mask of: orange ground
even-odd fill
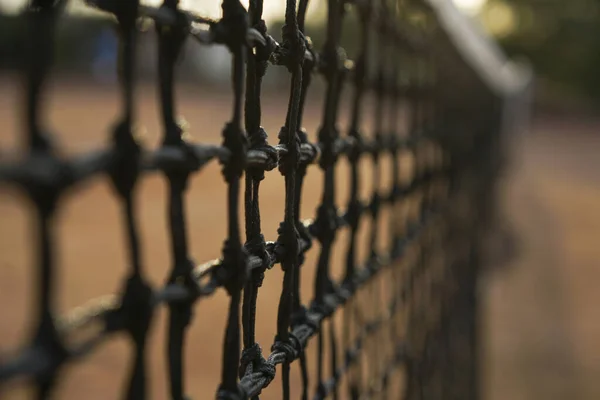
[[[514,163],[505,195],[507,213],[519,236],[520,257],[505,270],[490,274],[483,286],[486,353],[484,358],[485,378],[484,391],[489,399],[499,400],[560,399],[600,399],[600,384],[597,378],[600,374],[600,323],[596,305],[600,299],[597,284],[600,273],[600,247],[597,240],[600,233],[600,148],[599,125],[597,121],[546,119],[534,125],[532,134],[518,140]]]

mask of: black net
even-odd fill
[[[302,379],[301,399],[340,398],[342,389],[348,398],[468,399],[477,397],[475,286],[481,258],[481,238],[492,209],[498,163],[501,110],[496,101],[482,101],[475,115],[460,114],[443,93],[460,90],[460,85],[443,81],[433,33],[438,24],[426,3],[382,0],[327,0],[326,38],[320,51],[314,49],[305,27],[308,0],[288,0],[280,44],[269,34],[262,18],[263,0],[250,0],[247,11],[238,0],[223,0],[221,20],[204,18],[178,8],[178,0],[166,0],[157,8],[139,5],[137,0],[89,0],[89,5],[114,15],[120,37],[119,77],[122,94],[122,115],[112,129],[112,147],[74,158],[59,157],[50,135],[40,123],[41,93],[51,65],[58,18],[67,2],[63,0],[33,0],[25,13],[28,36],[26,132],[28,155],[19,161],[0,163],[0,181],[20,186],[35,204],[37,225],[36,328],[29,345],[17,355],[1,360],[0,384],[22,377],[32,378],[38,398],[49,398],[63,366],[97,348],[106,337],[120,332],[130,337],[135,350],[123,397],[130,399],[147,399],[146,342],[153,313],[161,303],[169,309],[167,351],[171,399],[185,399],[184,343],[195,303],[223,287],[230,297],[220,384],[214,387],[218,399],[254,399],[277,378],[282,381],[284,399],[290,398],[290,363],[299,363]],[[117,300],[100,300],[62,319],[55,316],[53,216],[63,193],[96,174],[108,174],[120,202],[127,239],[129,271]],[[227,46],[231,54],[233,99],[231,120],[224,125],[221,146],[186,142],[183,128],[175,118],[174,66],[189,35],[202,44]],[[219,159],[228,190],[227,234],[220,259],[197,266],[189,257],[184,200],[190,177],[213,159]],[[158,290],[149,286],[141,263],[136,215],[136,190],[141,174],[162,173],[168,180],[172,264],[167,284]],[[157,34],[160,99],[164,134],[161,147],[150,152],[139,145],[133,130],[137,24],[140,17],[154,20]],[[285,67],[290,75],[291,86],[285,122],[276,139],[261,127],[261,84],[269,65]],[[284,272],[274,341],[263,350],[255,340],[257,298],[265,272],[278,263]],[[285,181],[285,211],[274,242],[263,238],[259,209],[259,186],[266,172],[277,169]],[[321,74],[326,83],[324,111],[315,141],[303,128],[303,111],[313,75]],[[300,214],[304,178],[308,167],[321,169],[323,176],[322,198],[314,219],[305,221]],[[343,156],[349,161],[350,189],[348,204],[336,204],[336,166]],[[352,62],[341,47],[343,19],[352,13],[359,42]],[[372,164],[374,173],[367,186],[374,188],[368,201],[361,201],[359,162],[365,158]],[[339,132],[338,113],[344,88],[352,98],[350,130]],[[330,263],[333,246],[342,246],[346,253],[343,279],[332,279]],[[316,268],[313,299],[300,298],[301,268]],[[309,384],[306,345],[313,339],[317,346],[315,381]],[[368,258],[358,259],[358,234],[368,229]],[[408,131],[399,129],[400,104],[410,105]],[[93,323],[101,327],[77,341],[65,340]],[[374,111],[375,130],[365,134],[363,116]],[[383,163],[389,163],[391,183],[383,191]],[[391,231],[385,247],[378,244],[382,224]],[[244,181],[244,222],[238,214],[242,177]],[[319,254],[316,266],[303,263],[309,249]],[[335,235],[343,229],[350,232],[343,244]],[[413,161],[402,168],[400,158],[408,156]],[[245,242],[239,229],[245,225]],[[367,94],[375,99],[366,106]]]

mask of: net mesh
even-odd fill
[[[0,363],[0,384],[22,377],[32,378],[38,398],[49,398],[63,366],[92,352],[106,337],[119,333],[129,336],[135,350],[122,396],[129,399],[147,399],[146,344],[151,320],[159,304],[169,309],[167,345],[170,398],[181,400],[185,397],[184,343],[195,303],[223,288],[231,298],[223,341],[221,382],[214,385],[217,399],[254,399],[277,378],[282,381],[283,399],[290,399],[290,364],[299,363],[301,374],[301,399],[341,398],[341,383],[347,398],[466,399],[477,397],[475,281],[481,260],[481,237],[493,198],[499,130],[497,120],[489,117],[484,124],[462,124],[463,130],[451,129],[444,111],[452,107],[439,95],[440,73],[430,27],[437,23],[420,1],[356,0],[328,0],[324,46],[315,51],[305,27],[308,0],[288,0],[280,43],[269,34],[262,16],[263,0],[250,0],[247,11],[238,0],[222,1],[222,19],[214,20],[180,9],[177,0],[165,0],[160,7],[142,6],[135,0],[88,0],[88,4],[115,16],[120,40],[119,73],[123,113],[112,129],[112,147],[71,158],[61,157],[40,120],[41,96],[51,63],[56,27],[66,0],[33,0],[24,14],[28,31],[26,130],[27,156],[16,162],[0,162],[0,181],[21,187],[35,205],[37,269],[35,329],[28,347]],[[98,174],[109,176],[121,205],[127,240],[129,270],[118,295],[102,298],[60,319],[55,312],[53,216],[64,192]],[[176,61],[188,36],[205,45],[225,45],[231,53],[233,99],[231,120],[224,125],[221,145],[190,143],[176,117],[174,86]],[[189,257],[184,200],[190,177],[212,160],[219,160],[227,187],[227,234],[220,258],[197,266]],[[140,257],[136,209],[136,188],[142,174],[159,173],[167,177],[172,264],[166,286],[155,289],[148,284]],[[161,112],[164,133],[161,146],[153,151],[140,147],[134,132],[135,48],[138,37],[137,22],[141,17],[153,20],[156,28]],[[269,65],[285,67],[290,75],[290,92],[285,123],[275,138],[261,127],[261,84]],[[265,350],[255,341],[256,300],[266,272],[279,263],[284,272],[274,341]],[[285,181],[285,210],[275,241],[267,241],[261,231],[259,188],[266,172],[277,169]],[[314,142],[302,127],[305,102],[314,75],[321,75],[326,83],[322,120]],[[299,214],[307,168],[320,168],[323,175],[322,197],[314,218],[307,221]],[[347,204],[336,204],[336,168],[343,157],[349,161],[350,189]],[[353,13],[359,40],[352,62],[341,45],[343,21]],[[337,124],[343,88],[351,88],[350,130],[341,133]],[[373,165],[370,198],[365,202],[358,196],[363,183],[358,166],[363,159]],[[313,299],[300,298],[301,268],[316,268]],[[345,249],[343,279],[333,279],[330,268],[332,248],[337,245]],[[312,340],[317,343],[315,380],[309,384],[306,346]],[[401,103],[410,105],[409,130],[401,131],[398,119]],[[359,232],[368,229],[368,258],[358,259]],[[65,339],[93,324],[101,326],[75,343]],[[365,134],[364,115],[372,112],[376,122],[372,132]],[[389,163],[391,183],[383,191],[383,163]],[[319,252],[317,265],[304,265],[307,251]],[[382,224],[391,232],[385,246],[379,246]],[[244,179],[244,220],[237,214]],[[484,104],[485,115],[498,115],[497,106]],[[409,21],[408,15],[424,16],[423,26]],[[400,158],[408,155],[413,163],[404,170]],[[374,107],[367,108],[366,95],[374,96]],[[338,234],[342,230],[350,232],[342,243]],[[245,242],[239,229],[245,226]]]

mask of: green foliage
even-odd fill
[[[493,25],[495,8],[498,4],[510,7],[512,20],[510,31],[502,33],[498,38],[501,44],[510,56],[524,56],[529,60],[540,77],[564,94],[571,93],[600,105],[600,41],[600,3],[596,0],[490,0],[482,15],[484,20]]]

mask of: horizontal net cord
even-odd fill
[[[20,187],[34,205],[37,237],[35,327],[26,348],[0,361],[0,386],[19,378],[32,378],[38,399],[50,397],[65,364],[84,357],[117,331],[130,337],[133,352],[123,397],[131,400],[148,398],[146,343],[157,305],[168,306],[167,364],[170,398],[185,400],[184,349],[195,303],[223,288],[229,297],[222,355],[221,382],[215,394],[221,400],[254,399],[278,376],[282,381],[282,399],[290,399],[290,363],[299,363],[302,382],[301,399],[341,398],[340,383],[346,378],[349,399],[397,396],[412,399],[443,398],[443,393],[460,393],[460,399],[476,398],[475,356],[458,354],[476,347],[474,287],[481,256],[480,238],[493,203],[501,108],[494,103],[483,103],[479,112],[489,120],[477,126],[478,115],[463,115],[463,124],[451,124],[455,103],[442,96],[437,37],[431,27],[437,23],[430,2],[328,0],[324,44],[317,52],[305,28],[308,0],[286,0],[285,21],[279,43],[267,31],[262,0],[250,0],[247,11],[238,0],[222,0],[222,19],[210,19],[179,8],[179,0],[164,0],[160,7],[141,6],[138,0],[87,0],[89,5],[114,15],[119,38],[121,114],[111,130],[112,147],[66,158],[59,155],[54,137],[41,123],[42,92],[50,71],[58,21],[67,1],[32,0],[23,17],[27,30],[25,129],[26,156],[0,159],[0,182]],[[71,188],[87,182],[95,175],[108,175],[121,207],[128,269],[119,294],[99,298],[59,318],[55,310],[54,214]],[[232,117],[223,125],[221,145],[188,142],[186,127],[176,115],[175,74],[185,40],[190,37],[204,45],[224,45],[231,54]],[[227,190],[227,233],[220,258],[198,265],[189,258],[185,197],[190,177],[213,160],[219,161]],[[167,219],[172,261],[165,286],[156,290],[147,281],[137,225],[137,183],[145,174],[158,172],[167,178]],[[140,146],[135,128],[136,53],[139,17],[152,19],[157,33],[160,112],[164,134],[161,146],[151,151]],[[261,125],[261,84],[269,66],[284,66],[289,73],[290,89],[285,120],[274,146]],[[278,310],[276,335],[266,360],[255,338],[257,300],[266,270],[279,264],[284,273]],[[276,240],[266,242],[261,229],[259,187],[267,171],[278,169],[285,182],[285,209]],[[315,141],[301,128],[311,81],[318,76],[326,82],[322,117]],[[322,197],[312,220],[300,216],[304,177],[309,166],[318,166],[323,176]],[[306,253],[319,244],[313,298],[305,306],[300,297],[300,279]],[[352,60],[342,46],[345,17],[354,12],[358,29],[358,52]],[[336,169],[342,156],[349,161],[350,186],[346,204],[337,204]],[[336,282],[331,273],[332,249],[338,245],[346,248],[344,278]],[[338,127],[345,87],[352,86],[349,130],[341,133]],[[358,195],[364,180],[359,173],[360,160],[372,164],[371,191],[366,201]],[[317,346],[315,382],[309,382],[306,347],[311,342]],[[407,183],[401,177],[400,153],[408,152],[415,161]],[[358,260],[358,234],[368,229],[367,260]],[[401,133],[398,126],[401,102],[409,103],[409,127]],[[400,369],[407,381],[402,393],[391,392],[392,382]],[[342,341],[338,341],[333,315],[342,311]],[[369,136],[362,126],[366,115],[375,120]],[[380,230],[385,224],[390,236],[383,245]],[[390,177],[383,176],[384,163],[392,167]],[[343,228],[349,233],[343,244],[338,234]],[[408,207],[407,216],[398,215],[401,204]],[[375,97],[371,105],[363,101],[368,93]],[[243,189],[244,215],[238,211]],[[459,380],[452,371],[465,372]]]

